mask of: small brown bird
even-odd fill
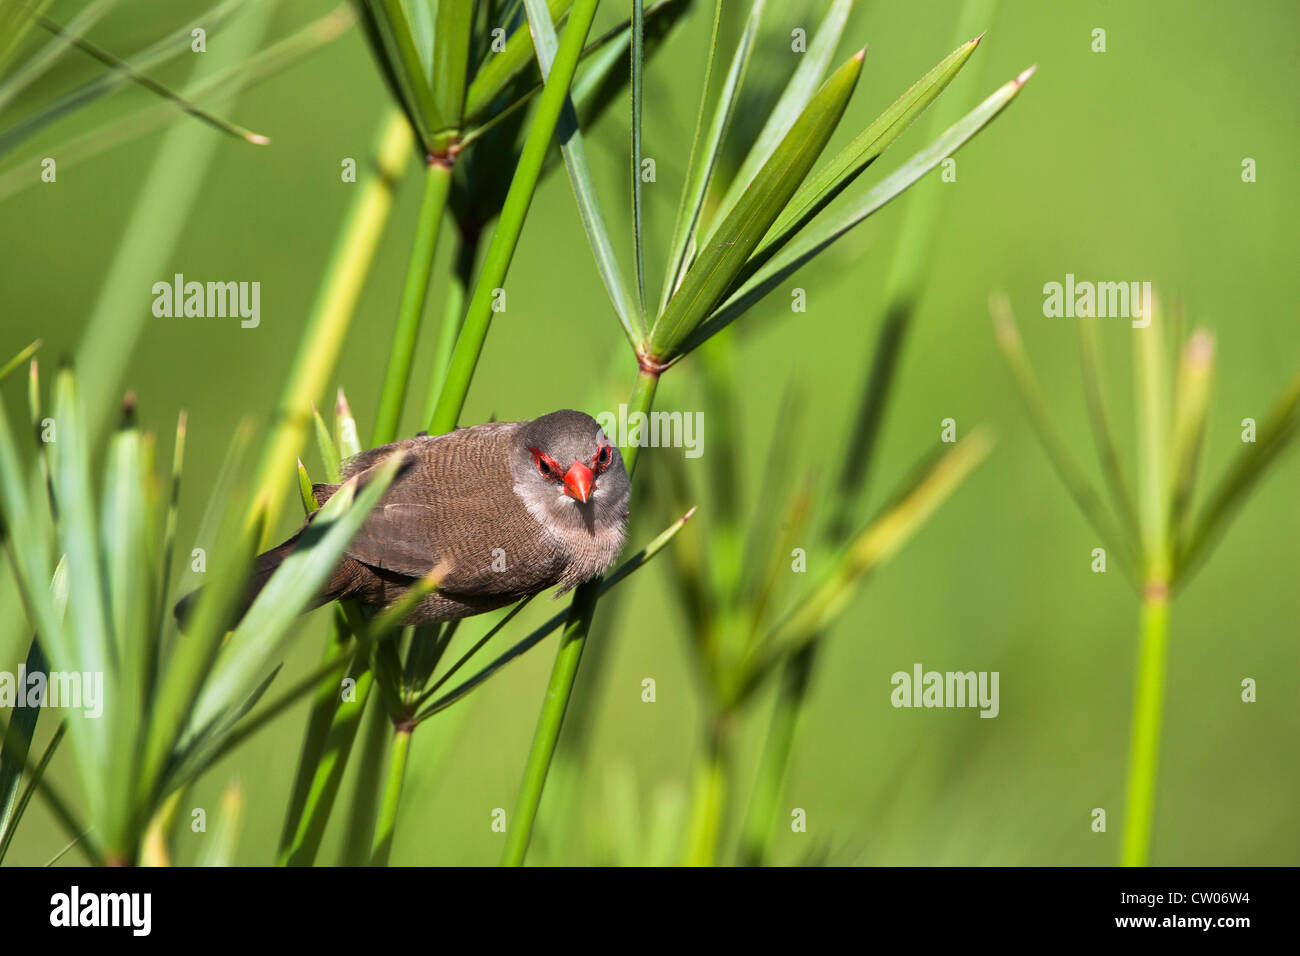
[[[460,429],[445,435],[416,437],[369,450],[344,463],[343,478],[365,484],[366,474],[396,452],[407,457],[382,500],[364,521],[313,607],[343,598],[378,607],[392,604],[416,581],[438,568],[438,587],[416,606],[407,623],[448,621],[488,611],[559,585],[559,594],[608,570],[623,547],[628,516],[629,479],[619,451],[590,415],[562,409],[530,421],[491,423]],[[300,539],[302,528],[291,539],[259,556],[247,600],[249,604]],[[317,483],[312,491],[322,506],[341,486]],[[191,595],[176,608],[183,620]]]

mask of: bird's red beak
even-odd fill
[[[564,477],[565,494],[581,502],[585,503],[589,498],[594,480],[593,470],[580,462],[575,461]]]

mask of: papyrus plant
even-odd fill
[[[755,0],[715,98],[712,85],[724,5],[716,3],[700,107],[678,213],[668,247],[666,275],[658,299],[646,298],[642,217],[643,21],[634,3],[629,166],[632,200],[633,282],[625,281],[586,163],[580,130],[569,119],[561,129],[561,142],[575,195],[602,280],[638,365],[628,413],[650,411],[661,374],[748,310],[794,272],[903,191],[977,133],[1015,97],[1033,71],[1025,71],[998,90],[877,186],[832,212],[827,209],[944,88],[976,49],[978,38],[962,45],[930,71],[837,155],[819,164],[820,154],[840,122],[863,66],[866,50],[859,50],[826,76],[847,18],[848,0],[833,2],[823,23],[732,182],[714,183],[718,159],[753,51],[766,0]],[[534,739],[504,855],[505,863],[520,864],[523,860],[597,600],[600,582],[592,582],[576,592]],[[526,1],[544,74],[555,43],[545,24],[541,0]],[[631,473],[640,450],[620,436],[624,458]],[[713,208],[706,205],[711,186],[724,197]],[[476,341],[485,335],[490,316],[485,313]]]
[[[1104,495],[1086,475],[1053,420],[1016,326],[1008,298],[1000,293],[991,299],[997,339],[1027,406],[1033,424],[1053,466],[1075,502],[1122,568],[1139,596],[1139,630],[1121,864],[1143,866],[1149,859],[1164,694],[1171,601],[1208,557],[1234,515],[1274,461],[1300,435],[1300,373],[1290,382],[1251,440],[1237,454],[1198,510],[1195,503],[1207,430],[1216,341],[1207,330],[1196,331],[1185,343],[1180,313],[1172,323],[1153,301],[1145,327],[1125,328],[1133,339],[1136,421],[1136,482],[1129,482],[1110,413],[1097,340],[1096,318],[1079,318],[1083,380],[1091,428],[1104,480]],[[1165,345],[1171,332],[1175,348]]]
[[[214,761],[238,722],[268,688],[296,621],[336,563],[349,539],[386,488],[400,462],[384,465],[373,487],[342,489],[338,506],[322,509],[308,536],[232,630],[226,626],[241,596],[254,541],[243,521],[239,492],[214,503],[226,526],[203,552],[213,565],[186,634],[179,636],[171,612],[171,572],[176,542],[178,491],[183,462],[185,418],[178,425],[170,478],[163,482],[154,472],[154,437],[138,428],[130,397],[109,443],[101,479],[94,479],[84,408],[73,371],[64,368],[55,377],[53,407],[43,415],[36,366],[33,361],[30,394],[32,427],[15,435],[7,409],[0,408],[0,530],[34,639],[26,661],[32,670],[80,675],[80,681],[102,682],[102,697],[93,709],[67,707],[63,718],[81,785],[84,809],[81,814],[39,777],[63,734],[62,728],[33,770],[58,818],[92,862],[133,863],[140,859],[147,826],[168,799]],[[20,711],[0,756],[0,847],[6,846],[19,817],[13,795],[27,759],[40,710]]]

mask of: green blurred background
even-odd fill
[[[1220,352],[1205,466],[1214,478],[1240,446],[1240,419],[1259,418],[1300,363],[1294,276],[1300,196],[1286,177],[1300,144],[1295,2],[1003,2],[971,64],[946,93],[969,106],[1032,63],[1040,68],[1018,101],[958,155],[955,184],[931,174],[916,190],[947,190],[941,232],[900,372],[871,488],[878,502],[938,440],[941,418],[996,429],[996,450],[915,539],[853,602],[822,653],[783,802],[807,810],[808,833],[779,829],[775,861],[895,864],[1111,864],[1118,856],[1136,628],[1135,595],[1118,573],[1092,574],[1090,550],[1100,544],[1048,467],[995,346],[985,302],[991,289],[1007,290],[1057,418],[1093,471],[1073,320],[1042,317],[1042,284],[1063,279],[1148,280],[1216,335]],[[339,182],[342,158],[365,160],[389,99],[356,30],[219,111],[274,140],[264,149],[217,137],[216,157],[164,271],[140,283],[138,309],[149,312],[151,283],[172,276],[262,282],[261,327],[244,331],[234,319],[148,319],[124,380],[168,456],[177,411],[191,415],[180,542],[191,540],[239,419],[266,420],[278,396],[353,186]],[[1163,865],[1300,863],[1300,658],[1296,567],[1300,462],[1293,454],[1266,479],[1205,569],[1175,604],[1152,861]],[[592,745],[573,826],[559,839],[545,812],[532,860],[565,864],[607,860],[638,805],[642,822],[684,796],[700,737],[698,684],[662,564],[646,569],[601,617],[606,667],[586,713]],[[552,173],[536,197],[462,422],[524,418],[608,395],[607,409],[622,401],[634,367],[592,262],[566,177]],[[782,392],[794,382],[807,413],[796,443],[800,466],[831,468],[880,319],[884,274],[912,194],[869,221],[791,282],[807,290],[808,312],[791,315],[784,288],[743,319],[738,354],[746,392],[743,446],[757,474]],[[0,358],[41,337],[43,367],[75,351],[162,134],[137,139],[39,183],[39,161],[89,120],[76,115],[7,159],[31,171],[31,186],[3,201]],[[491,864],[504,839],[490,827],[493,808],[512,808],[554,650],[555,637],[416,734],[392,863]],[[828,156],[956,45],[957,2],[859,3],[840,58],[868,43],[863,79]],[[645,151],[658,161],[658,183],[646,187],[650,276],[659,277],[689,147],[708,32],[708,11],[697,10],[647,69]],[[420,194],[412,159],[334,381],[346,387],[364,435],[373,419]],[[280,719],[207,774],[186,804],[214,809],[221,788],[237,779],[247,800],[237,861],[271,862],[298,753],[306,705]],[[1001,715],[982,721],[973,710],[894,710],[889,675],[919,662],[928,669],[1000,671]],[[756,112],[772,101],[793,66],[789,30],[815,27],[823,3],[770,3],[749,84]],[[627,118],[618,108],[589,133],[589,151],[615,235],[631,236],[626,174]],[[93,34],[108,49],[131,50],[207,7],[205,1],[139,2],[121,8]],[[1114,409],[1132,461],[1128,323],[1101,322]],[[10,861],[42,864],[67,842],[39,804],[19,832]],[[29,641],[8,576],[0,586],[0,667],[15,670]],[[766,721],[766,697],[741,727],[739,817]],[[318,661],[326,615],[310,618],[286,666],[296,676]],[[283,0],[270,31],[279,36],[334,6],[326,0]],[[699,408],[690,358],[664,391],[660,407]],[[404,434],[418,430],[433,335],[424,335]],[[864,178],[872,183],[924,143],[925,117]],[[75,53],[37,91],[48,96],[96,70]],[[149,95],[131,88],[93,108],[108,117]],[[21,375],[2,389],[12,415],[26,406]],[[447,269],[440,260],[428,307],[437,316]],[[57,759],[54,779],[76,793],[72,763]],[[605,3],[596,29],[626,14],[622,4]],[[1258,681],[1258,703],[1240,702],[1242,678]],[[1090,831],[1092,808],[1107,809],[1108,833]],[[641,703],[642,678],[657,679],[658,702]],[[1258,182],[1241,182],[1242,158],[1257,160]],[[556,608],[544,599],[524,613],[537,622]],[[1095,27],[1107,30],[1107,53],[1091,52]],[[635,525],[634,544],[657,531],[647,520]],[[194,858],[182,827],[177,862]],[[159,76],[183,86],[187,64]]]

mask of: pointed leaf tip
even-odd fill
[[[1019,87],[1022,87],[1034,73],[1037,68],[1037,64],[1034,64],[1018,75],[1013,82]]]
[[[862,62],[864,60],[867,47],[865,46],[858,51],[854,55],[853,59],[858,62]]]

